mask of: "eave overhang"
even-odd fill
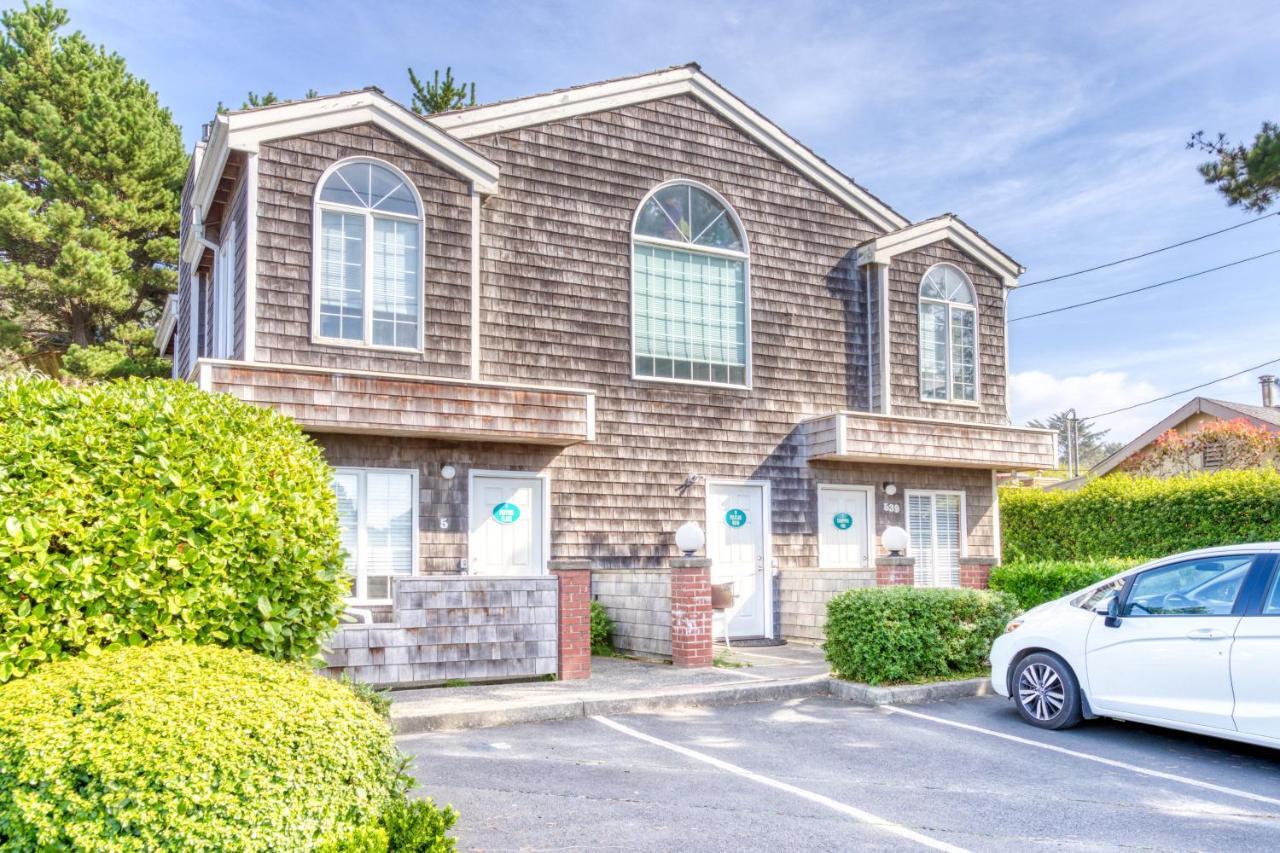
[[[1026,269],[952,213],[940,216],[898,229],[860,244],[857,249],[858,264],[890,264],[895,256],[944,240],[949,240],[1001,278],[1005,287],[1016,287],[1018,279]]]

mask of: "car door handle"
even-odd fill
[[[1190,631],[1186,635],[1188,639],[1199,640],[1212,640],[1223,639],[1229,636],[1226,632],[1220,629],[1208,628],[1201,628]]]

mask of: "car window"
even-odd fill
[[[1280,615],[1280,571],[1276,571],[1274,575],[1270,592],[1264,601],[1263,615]]]
[[[1173,564],[1145,572],[1137,576],[1127,599],[1123,616],[1230,615],[1253,559],[1253,555],[1233,555]]]
[[[1099,586],[1085,595],[1074,600],[1073,604],[1077,607],[1087,610],[1098,610],[1106,600],[1114,596],[1125,584],[1127,577],[1117,577]]]

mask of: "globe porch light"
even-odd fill
[[[685,556],[691,556],[705,545],[705,536],[703,530],[697,523],[690,521],[680,526],[675,533],[675,539],[677,547]]]
[[[889,551],[891,556],[902,556],[909,545],[909,537],[907,532],[902,527],[896,526],[890,526],[882,533],[881,542],[884,548]]]

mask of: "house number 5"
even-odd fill
[[[901,513],[901,503],[883,502],[882,505],[882,511],[888,513]]]

